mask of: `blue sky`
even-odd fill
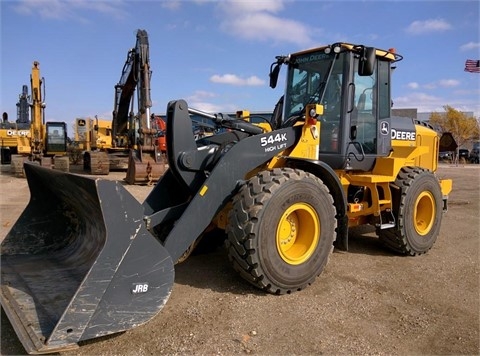
[[[152,75],[151,92],[153,102],[152,113],[164,114],[168,101],[183,98],[194,108],[211,112],[228,112],[244,109],[255,111],[271,110],[282,93],[281,84],[273,91],[268,85],[268,73],[275,56],[341,41],[387,49],[394,47],[404,58],[397,66],[393,79],[393,99],[395,108],[417,108],[419,112],[435,111],[442,112],[444,104],[480,116],[480,74],[464,72],[465,59],[480,59],[480,1],[252,1],[204,1],[163,1],[25,0],[9,1],[1,0],[1,111],[8,113],[11,121],[16,120],[16,104],[23,85],[30,85],[30,74],[33,61],[39,61],[41,74],[45,79],[46,120],[71,122],[78,117],[98,117],[110,119],[114,100],[114,85],[118,83],[128,50],[135,46],[137,29],[146,29],[149,38]]]

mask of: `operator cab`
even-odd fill
[[[390,84],[391,64],[403,58],[392,51],[385,51],[367,47],[340,43],[277,58],[277,62],[271,65],[270,86],[275,88],[281,64],[288,64],[288,69],[281,122],[280,127],[290,126],[303,119],[305,108],[308,104],[322,104],[325,112],[321,117],[319,159],[330,165],[334,169],[342,169],[366,171],[371,170],[375,162],[376,157],[389,155],[391,148],[391,107]]]
[[[67,128],[66,123],[62,122],[46,122],[46,131],[45,154],[48,155],[63,155],[64,152],[67,152]]]

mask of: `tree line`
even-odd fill
[[[480,139],[480,124],[477,118],[470,116],[463,112],[457,110],[450,106],[444,106],[445,113],[432,112],[428,122],[441,134],[449,132],[451,133],[459,148],[464,146],[469,143]]]

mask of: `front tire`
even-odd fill
[[[387,247],[402,254],[414,256],[425,253],[431,249],[437,238],[440,229],[443,212],[443,202],[441,189],[438,180],[434,174],[426,169],[408,167],[402,169],[396,180],[395,185],[400,188],[398,194],[394,195],[393,209],[397,222],[396,227],[390,229],[377,231],[380,239]]]
[[[327,188],[319,178],[307,172],[284,168],[261,172],[249,180],[240,190],[234,198],[229,217],[227,248],[230,261],[243,278],[257,287],[271,293],[282,294],[302,289],[311,284],[327,264],[336,235],[336,210],[333,204],[333,199]]]

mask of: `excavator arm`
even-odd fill
[[[31,77],[31,106],[31,153],[34,158],[37,156],[40,157],[44,148],[44,134],[43,130],[44,120],[44,109],[45,105],[43,101],[42,88],[43,80],[40,76],[39,62],[35,61],[32,68]]]
[[[133,50],[130,50],[126,61],[122,70],[122,74],[119,83],[115,85],[115,95],[112,125],[114,138],[116,137],[128,134],[128,122],[132,100],[135,91],[136,83],[134,79],[134,74],[132,70],[134,58]]]
[[[128,52],[126,61],[122,70],[120,80],[115,86],[115,96],[112,127],[114,137],[128,134],[129,128],[129,119],[133,115],[134,93],[138,87],[138,116],[142,117],[140,128],[149,127],[149,114],[151,106],[150,89],[150,82],[151,74],[149,62],[149,50],[148,37],[145,30],[138,30],[136,46]]]
[[[145,30],[138,30],[136,44],[134,48],[129,51],[122,72],[119,83],[115,85],[115,96],[112,125],[113,135],[112,147],[123,147],[129,151],[128,164],[126,179],[127,183],[132,184],[144,182],[150,184],[159,179],[166,169],[166,164],[158,152],[156,143],[158,130],[150,125],[151,116],[150,111],[152,104],[150,89],[151,71],[150,67],[148,34]],[[137,91],[137,113],[134,113],[134,96]]]

